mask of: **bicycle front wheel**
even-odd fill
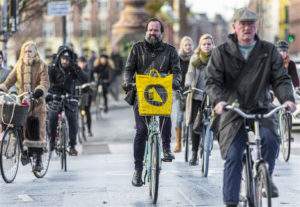
[[[1,141],[0,139],[1,145],[1,151],[0,162],[1,174],[3,178],[6,183],[10,183],[13,182],[16,176],[18,170],[20,154],[20,150],[18,141],[17,132],[12,129],[8,128],[4,133],[4,134]]]
[[[207,177],[208,173],[209,165],[209,158],[211,150],[211,139],[212,141],[211,134],[212,136],[209,125],[206,126],[205,137],[202,138],[206,139],[204,141],[203,153],[202,162],[202,176]]]
[[[46,174],[49,166],[51,154],[50,145],[50,137],[46,129],[46,140],[47,144],[46,147],[43,148],[42,161],[44,169],[42,171],[38,172],[34,172],[34,175],[38,178],[43,178]]]
[[[269,174],[266,166],[265,163],[260,163],[258,167],[257,175],[256,180],[256,188],[257,202],[257,206],[259,207],[263,207],[268,206],[266,207],[271,207],[271,191]]]
[[[159,175],[160,171],[159,166],[160,161],[158,160],[160,159],[159,152],[159,148],[158,139],[157,135],[154,135],[153,139],[152,154],[151,174],[151,184],[152,190],[151,194],[152,198],[152,203],[155,204],[156,204],[158,196],[159,180]]]
[[[103,92],[101,90],[98,94],[96,101],[96,119],[99,120],[102,118],[102,114],[104,109],[103,97],[101,96],[103,96]]]
[[[62,158],[61,156],[62,162],[62,166],[64,167],[62,167],[65,172],[67,171],[67,140],[68,140],[67,138],[69,133],[68,132],[68,126],[66,121],[64,124],[62,138],[62,145],[63,143],[62,150],[63,150],[62,153]]]
[[[284,113],[281,117],[281,150],[283,155],[283,159],[287,162],[289,160],[291,147],[291,119],[290,114]]]

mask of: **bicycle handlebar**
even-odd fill
[[[244,118],[249,119],[257,119],[268,118],[270,117],[277,112],[283,108],[288,109],[288,106],[284,104],[283,105],[277,106],[277,107],[273,109],[269,112],[265,114],[250,114],[246,113],[236,106],[232,105],[225,105],[224,108],[226,110],[230,110],[234,111],[238,114]]]

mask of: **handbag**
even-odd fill
[[[127,92],[125,97],[124,99],[129,105],[133,105],[135,100],[136,94],[136,90],[135,92],[134,88],[133,88]]]

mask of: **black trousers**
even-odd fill
[[[69,131],[69,145],[71,146],[75,146],[77,142],[76,143],[76,138],[78,129],[77,120],[78,107],[76,107],[71,110],[69,108],[65,107],[65,113],[68,121]],[[55,139],[57,129],[58,117],[58,112],[53,111],[49,111],[48,113],[49,119],[49,124],[48,128],[50,133],[51,139],[53,142]]]
[[[136,129],[136,133],[134,141],[134,156],[135,170],[142,170],[143,168],[143,163],[146,144],[146,142],[148,134],[148,130],[145,122],[149,123],[150,119],[150,116],[144,117],[146,116],[140,116],[138,110],[138,105],[136,100],[133,106],[133,108],[135,117]],[[169,117],[160,117],[159,123],[162,130],[161,137],[162,135],[162,145],[164,149],[168,149],[170,148],[171,136],[171,118]]]
[[[202,102],[198,100],[193,100],[192,103],[192,118],[191,127],[193,128],[194,123],[199,110],[201,110],[201,106]],[[192,151],[198,151],[201,137],[200,135],[194,132],[194,130],[192,130]]]

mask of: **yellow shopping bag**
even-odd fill
[[[173,73],[165,77],[161,77],[159,73],[156,69],[151,69],[149,75],[136,75],[136,86],[138,95],[139,107],[139,114],[142,116],[149,116],[153,115],[168,116],[171,114],[172,102],[172,89]],[[152,76],[156,74],[157,77]]]

